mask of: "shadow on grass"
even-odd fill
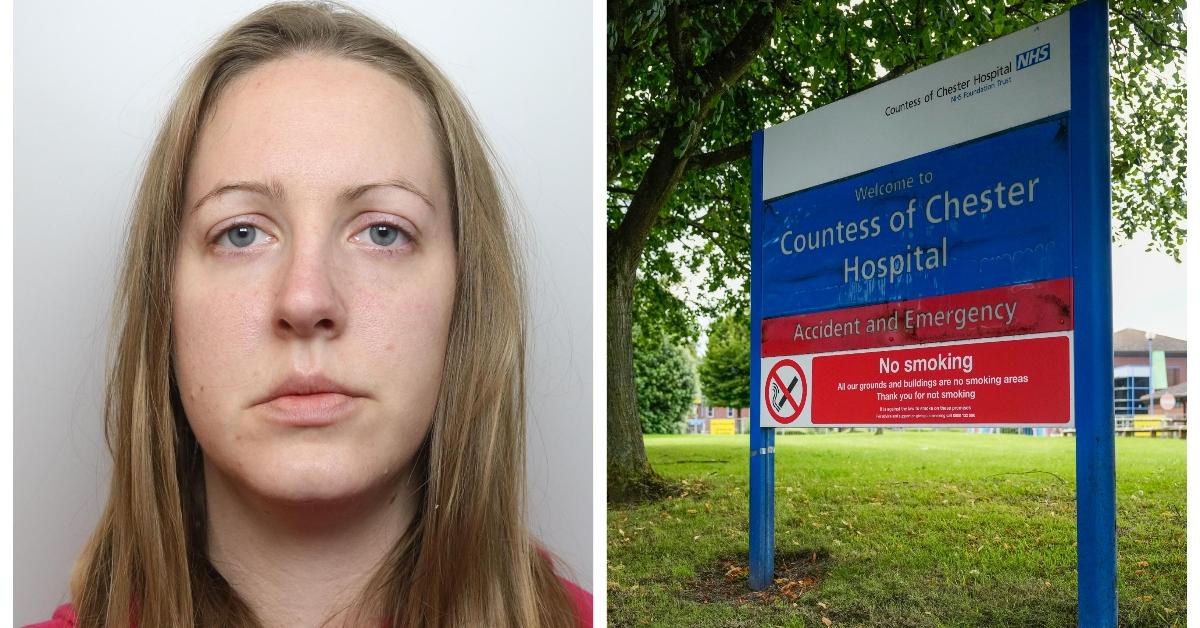
[[[609,465],[607,475],[607,485],[608,505],[610,510],[630,508],[684,494],[686,487],[682,484],[664,479],[647,466],[643,469],[625,469]]]
[[[648,474],[619,480],[614,487],[613,477],[609,477],[608,490],[608,510],[613,511],[628,510],[655,502],[675,499],[694,498],[706,494],[710,489],[709,484],[704,481],[705,477],[697,478],[685,478],[678,480],[669,480],[652,472]]]
[[[747,558],[745,554],[721,556],[707,568],[699,569],[696,577],[685,585],[684,593],[691,599],[703,603],[719,602],[740,605],[752,604],[768,606],[780,602],[794,602],[817,587],[828,570],[830,559],[828,549],[812,549],[790,550],[776,553],[774,579],[771,585],[760,591],[754,591],[749,588]]]

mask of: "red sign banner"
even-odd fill
[[[1071,349],[1069,335],[960,343],[949,345],[817,356],[811,359],[811,424],[875,424],[1067,424],[1071,422]]]
[[[1024,284],[807,314],[766,319],[762,323],[762,357],[813,354],[892,346],[902,346],[961,340],[1066,331],[1073,329],[1072,284],[1070,277]]]

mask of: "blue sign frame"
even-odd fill
[[[1079,626],[1117,626],[1116,587],[1115,456],[1112,375],[1111,219],[1109,165],[1108,62],[1108,9],[1106,0],[1090,0],[1070,9],[1070,50],[1069,171],[1071,255],[1069,263],[1075,309],[1074,332],[1078,584]],[[759,591],[773,581],[775,506],[774,493],[775,429],[760,427],[760,403],[751,403],[749,553],[750,587]],[[762,319],[781,313],[776,303],[767,311],[762,277],[766,205],[763,198],[764,133],[760,130],[752,135],[751,276],[751,391],[759,391],[762,378],[760,362]],[[1035,63],[1043,59],[1040,52],[1025,61]],[[803,304],[790,307],[796,312],[806,310]],[[819,304],[806,311],[823,309]]]

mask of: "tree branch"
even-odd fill
[[[884,75],[858,88],[854,88],[841,97],[844,98],[869,89],[898,77],[910,71],[915,65],[915,61],[911,59],[894,67]]]
[[[686,77],[693,65],[688,61],[684,47],[680,23],[680,13],[678,4],[671,3],[667,10],[666,20],[668,49],[673,62],[673,76],[678,88],[682,90],[686,85]]]
[[[661,127],[654,124],[647,124],[645,128],[628,136],[623,138],[610,135],[609,146],[611,151],[618,154],[623,154],[637,147],[647,140],[653,138],[661,131]]]
[[[1116,7],[1110,7],[1111,11],[1127,20],[1147,39],[1152,43],[1160,47],[1182,52],[1186,52],[1186,49],[1177,45],[1161,41],[1155,37],[1135,18],[1120,9]]]
[[[706,169],[748,157],[750,153],[750,141],[748,140],[724,148],[694,155],[688,160],[688,170]]]
[[[712,168],[750,156],[750,141],[746,140],[721,149],[696,154],[690,157],[688,163],[688,171]],[[909,61],[895,67],[883,76],[861,87],[848,92],[844,97],[869,89],[899,76],[905,73],[912,68],[915,62]]]
[[[697,69],[697,73],[710,87],[708,98],[723,91],[731,81],[742,74],[769,38],[774,29],[775,10],[757,13],[747,21],[726,46],[712,56],[705,65]],[[777,0],[774,8],[778,9],[785,3]]]
[[[772,10],[758,12],[746,21],[729,43],[696,70],[708,87],[698,100],[695,116],[680,126],[669,127],[664,130],[649,164],[618,227],[608,240],[609,271],[632,276],[635,272],[648,236],[659,218],[662,209],[683,175],[690,151],[714,102],[749,66],[769,40],[774,29],[777,9],[785,4],[787,0],[775,0]]]
[[[607,77],[606,128],[609,137],[613,137],[615,133],[617,112],[620,104],[620,95],[623,93],[631,50],[622,37],[622,28],[615,29],[616,36],[608,40],[607,45],[606,66]],[[624,3],[610,0],[607,4],[608,21],[610,25],[623,23],[624,17]]]
[[[687,225],[696,230],[718,236],[723,237],[730,237],[749,246],[749,239],[740,233],[722,231],[708,227],[697,221],[689,217],[685,216],[675,215],[674,219]]]
[[[898,36],[904,32],[901,28],[898,20],[889,2],[883,2],[881,5]]]

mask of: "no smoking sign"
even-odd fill
[[[784,359],[775,363],[765,379],[764,397],[763,402],[772,418],[780,424],[790,424],[800,416],[806,404],[808,393],[808,383],[804,371],[798,363],[791,359]]]

